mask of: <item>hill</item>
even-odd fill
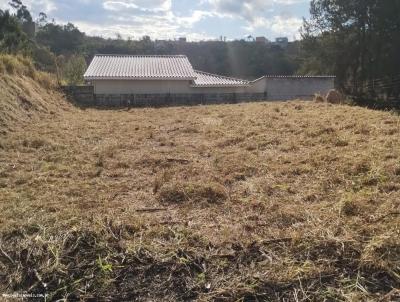
[[[2,135],[16,127],[20,127],[28,125],[43,118],[48,119],[53,115],[65,110],[71,110],[72,106],[63,99],[63,95],[56,91],[56,80],[54,76],[43,72],[37,71],[30,60],[21,56],[16,56],[0,54],[0,126]]]
[[[102,110],[73,108],[59,94],[36,83],[31,76],[2,75],[1,104],[2,119],[11,128],[0,137],[0,292],[5,293],[26,292],[49,296],[47,300],[66,299],[98,300],[177,301],[197,300],[206,301],[306,301],[360,301],[369,300],[394,301],[399,298],[400,272],[400,241],[399,237],[400,179],[400,120],[397,114],[354,107],[297,101],[288,103],[280,102],[153,109]],[[29,111],[19,100],[22,95],[30,102]]]

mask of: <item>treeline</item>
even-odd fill
[[[276,45],[268,45],[260,43],[243,41],[225,42],[214,41],[196,42],[154,41],[145,36],[140,41],[125,40],[120,37],[106,39],[101,37],[94,37],[88,36],[71,23],[63,25],[48,21],[45,14],[41,13],[34,24],[30,13],[20,0],[14,0],[9,4],[17,11],[13,15],[8,10],[0,12],[0,51],[10,53],[20,53],[31,56],[38,68],[47,71],[57,73],[63,81],[70,84],[83,82],[83,72],[95,54],[167,55],[180,54],[187,55],[195,68],[207,72],[230,76],[241,77],[250,79],[259,77],[268,74],[277,74],[288,75],[296,73],[299,67],[299,42],[290,43],[288,47],[282,48]],[[30,36],[23,28],[32,23],[36,27],[35,34]]]
[[[302,37],[303,61],[299,72],[310,73],[331,73],[337,76],[337,83],[344,90],[351,94],[369,97],[380,97],[378,92],[382,91],[387,97],[400,98],[400,82],[395,80],[400,76],[400,0],[312,0],[310,10],[312,17],[304,22]]]
[[[88,36],[72,24],[62,25],[47,21],[47,16],[41,12],[36,21],[37,27],[36,34],[31,36],[24,26],[34,23],[30,13],[20,0],[13,0],[9,3],[15,10],[14,14],[0,10],[0,51],[10,53],[20,53],[31,56],[39,69],[57,73],[61,80],[71,83],[83,82],[83,73],[93,56],[98,53],[109,54],[163,55],[170,54],[186,54],[195,68],[207,72],[250,79],[273,74],[288,75],[292,74],[315,75],[328,74],[337,76],[337,86],[351,94],[365,94],[365,87],[376,87],[374,83],[393,83],[386,92],[393,96],[398,96],[400,91],[394,80],[400,73],[400,0],[312,0],[310,8],[311,18],[305,20],[301,31],[302,37],[301,41],[293,42],[284,48],[277,46],[245,41],[222,42],[214,41],[192,43],[168,41],[153,41],[148,37],[144,37],[139,41],[125,40],[118,36],[112,39]]]
[[[37,42],[47,47],[58,56],[68,56],[72,54],[83,55],[88,63],[95,54],[120,54],[143,55],[167,55],[182,54],[187,55],[195,68],[212,73],[249,78],[255,78],[267,74],[281,74],[286,75],[295,73],[298,68],[298,43],[292,43],[285,49],[278,46],[271,46],[260,43],[251,43],[243,41],[225,42],[212,41],[200,42],[153,41],[148,37],[143,37],[140,41],[126,40],[120,38],[106,39],[99,37],[90,37],[81,32],[73,24],[61,25],[49,23],[41,27],[36,37]]]

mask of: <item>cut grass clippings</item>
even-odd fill
[[[48,295],[48,300],[191,301],[397,301],[400,297],[400,186],[400,118],[395,114],[347,106],[308,102],[262,103],[153,109],[105,110],[90,109],[80,110],[65,102],[61,95],[39,86],[31,78],[6,75],[1,77],[0,118],[5,130],[0,135],[0,293],[28,292]]]

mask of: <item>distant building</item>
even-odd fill
[[[256,42],[258,43],[262,43],[267,44],[269,41],[266,37],[262,36],[258,37],[256,37]]]
[[[235,102],[261,100],[280,100],[312,98],[315,93],[326,94],[329,90],[334,88],[334,77],[328,76],[303,77],[297,76],[267,76],[251,81],[202,72],[194,69],[186,56],[181,55],[159,56],[106,55],[105,55],[96,55],[84,75],[85,80],[93,85],[95,101],[99,104],[119,105],[124,104],[134,105],[187,104]]]
[[[177,40],[180,42],[185,43],[187,42],[187,38],[185,37],[181,37]]]
[[[288,45],[289,41],[287,37],[278,37],[277,39],[276,37],[275,44],[283,48],[286,48]]]

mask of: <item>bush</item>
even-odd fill
[[[18,66],[18,62],[15,57],[9,55],[5,55],[1,57],[1,60],[5,68],[5,72],[9,74],[14,74],[16,71]]]
[[[344,98],[341,93],[334,89],[333,89],[329,91],[326,97],[327,102],[333,104],[340,104],[344,102]]]
[[[43,88],[48,89],[53,89],[57,87],[57,83],[54,77],[54,75],[49,74],[51,73],[43,72],[36,72],[36,78],[38,82]]]
[[[51,89],[56,88],[57,84],[54,76],[50,74],[45,72],[41,72],[36,70],[32,61],[30,58],[21,56],[20,55],[16,56],[5,54],[0,54],[0,74],[17,75],[22,76],[26,76],[35,80],[43,87],[47,89]]]
[[[32,62],[31,59],[21,56],[16,56],[4,54],[0,55],[0,64],[5,68],[0,68],[1,73],[4,74],[4,73],[12,75],[17,74],[17,75],[28,76],[34,79],[36,74],[36,71]]]
[[[86,62],[83,56],[75,55],[73,55],[67,62],[63,69],[63,76],[66,81],[69,85],[76,85],[84,83],[84,79],[83,76],[86,70],[87,66]]]

